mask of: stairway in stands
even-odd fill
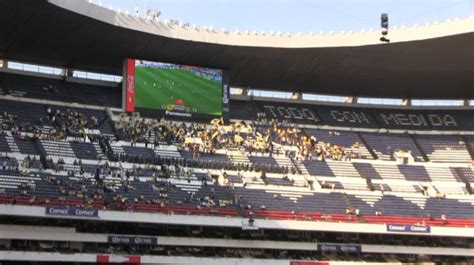
[[[411,134],[409,134],[409,135],[413,141],[416,146],[416,147],[420,153],[422,157],[425,162],[429,162],[430,160],[427,154],[425,153],[420,144],[417,140],[415,136]]]
[[[304,164],[304,161],[302,160],[293,160],[299,173],[305,175],[305,176],[310,175]]]
[[[378,155],[376,154],[374,150],[368,143],[365,139],[360,132],[356,132],[357,137],[370,154],[371,155],[373,159],[379,159]]]
[[[462,140],[463,140],[465,144],[469,154],[470,154],[471,159],[474,160],[474,156],[473,143],[469,141],[468,137],[464,136],[462,136]]]
[[[12,136],[7,134],[6,136],[5,134],[5,138],[12,152],[20,152],[20,151],[17,144],[16,143]]]
[[[277,155],[279,156],[274,155],[273,157],[279,166],[283,167],[287,167],[289,169],[294,168],[292,167],[296,167],[295,166],[290,159],[283,155]]]
[[[229,147],[227,150],[227,155],[233,163],[244,164],[249,164],[251,163],[247,156],[240,151],[237,147]]]
[[[354,210],[358,207],[355,207],[346,193],[342,193],[342,197],[346,203],[348,209],[352,209]],[[365,223],[365,221],[361,214],[359,215],[354,215],[358,220],[361,223]]]
[[[94,149],[95,149],[98,155],[98,159],[101,160],[107,160],[107,156],[106,155],[103,151],[99,143],[97,142],[93,142]]]
[[[177,147],[173,145],[159,145],[155,147],[154,152],[156,156],[163,157],[169,157],[180,158],[181,156],[181,154],[179,152]]]

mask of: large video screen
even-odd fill
[[[171,113],[192,113],[218,116],[222,116],[222,70],[191,66],[159,62],[153,62],[141,60],[135,60],[135,106],[139,108],[154,109],[159,109]]]

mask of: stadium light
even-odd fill
[[[389,42],[391,41],[387,38],[388,32],[389,24],[388,20],[389,22],[388,14],[386,13],[382,13],[381,16],[381,32],[382,36],[380,37],[380,41],[383,42]]]
[[[135,9],[134,9],[136,17],[139,17],[140,16],[139,7],[138,5],[135,5]]]

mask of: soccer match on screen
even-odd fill
[[[222,114],[222,70],[189,66],[158,62],[152,62],[136,60],[135,77],[136,96],[135,103],[137,107],[154,109],[205,114],[218,116]]]

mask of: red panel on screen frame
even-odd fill
[[[134,112],[135,110],[135,60],[133,59],[127,59],[127,69],[126,74],[127,72],[126,81],[126,112]]]

